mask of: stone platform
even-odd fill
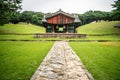
[[[34,38],[86,38],[86,34],[82,34],[72,33],[48,33],[44,34],[36,34],[35,33]]]
[[[92,76],[86,69],[78,57],[75,53],[71,48],[67,42],[63,41],[59,41],[55,42],[55,43],[51,49],[48,54],[43,61],[34,74],[31,78],[31,80],[94,80]]]

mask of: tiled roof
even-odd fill
[[[54,13],[49,13],[45,14],[45,18],[49,18],[55,16],[59,14],[63,14],[69,17],[74,18],[74,14],[70,14],[65,12],[60,9],[60,10]]]
[[[50,18],[59,14],[62,14],[67,16],[73,18],[75,23],[77,23],[81,22],[81,21],[78,16],[77,14],[70,14],[65,12],[60,9],[60,10],[54,13],[50,13],[44,14],[44,19],[43,17],[42,22],[47,22],[47,20],[45,19]]]
[[[42,20],[42,22],[47,22],[46,17],[45,19],[45,14]]]
[[[75,19],[74,22],[77,23],[82,21],[80,20],[78,15],[74,15]]]

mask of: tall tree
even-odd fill
[[[22,22],[30,23],[38,25],[42,25],[42,19],[44,14],[40,12],[26,11],[25,11],[21,13],[19,17],[19,21]]]
[[[114,1],[114,4],[112,4],[113,8],[114,8],[116,9],[112,11],[114,11],[114,17],[116,20],[120,20],[120,0],[116,0],[118,1]]]
[[[9,22],[10,18],[11,20],[12,15],[13,15],[21,9],[21,5],[19,4],[23,1],[21,0],[0,0],[0,25],[4,25],[5,23]]]

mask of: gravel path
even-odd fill
[[[51,49],[48,54],[43,61],[34,74],[31,78],[31,80],[94,80],[90,73],[86,70],[84,66],[78,57],[75,53],[71,48],[67,42],[63,41],[59,41],[55,42],[55,43]]]

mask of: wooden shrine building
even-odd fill
[[[77,26],[78,28],[81,24],[81,22],[78,16],[79,15],[74,14],[70,14],[65,12],[60,9],[60,10],[54,13],[49,13],[45,14],[43,19],[42,20],[43,24],[46,29],[46,33],[77,33]]]

